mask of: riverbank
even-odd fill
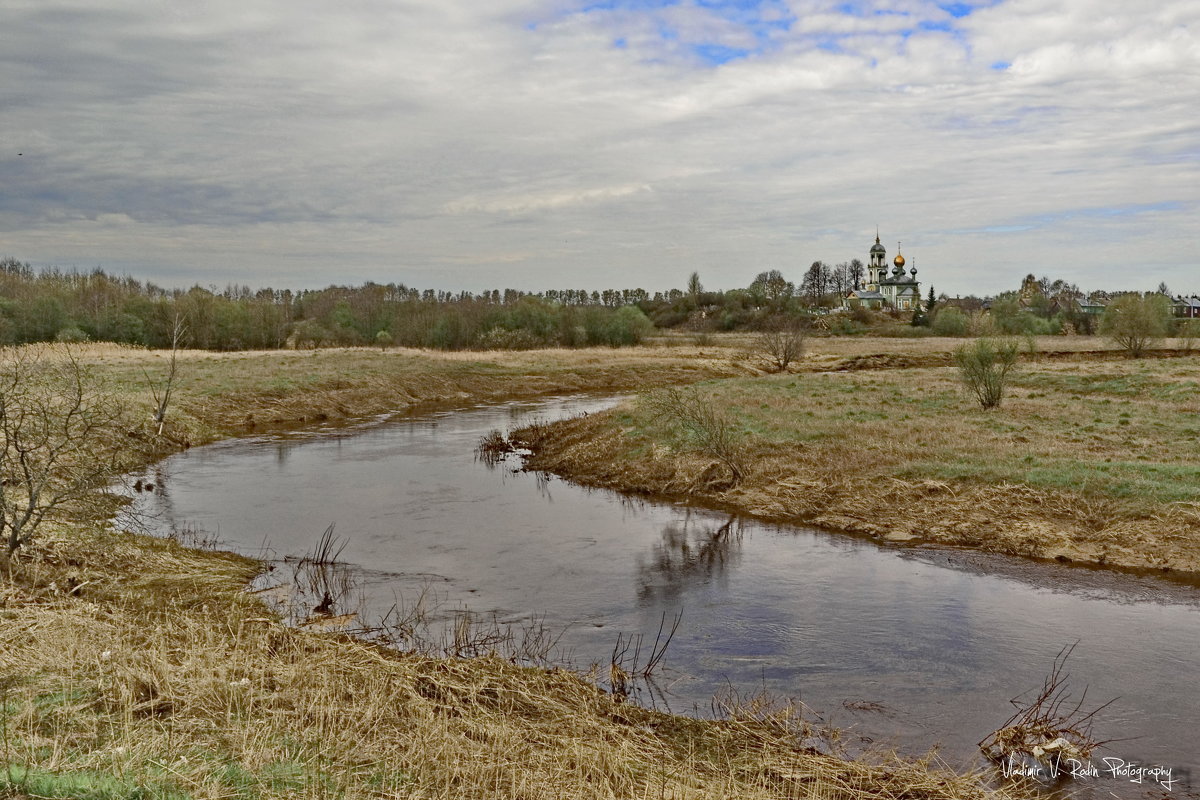
[[[809,363],[793,374],[709,381],[694,387],[695,398],[728,420],[727,443],[743,472],[735,481],[729,466],[651,394],[608,412],[517,432],[514,437],[533,451],[526,467],[554,472],[581,483],[635,493],[683,498],[776,521],[805,524],[900,542],[932,542],[1025,557],[1187,573],[1200,573],[1200,403],[1200,358],[1193,356],[1132,361],[1080,353],[1075,357],[1025,359],[1001,408],[985,412],[964,391],[953,366],[897,366],[893,358],[875,368],[813,372]]]
[[[665,386],[748,372],[729,360],[727,348],[684,346],[672,347],[589,348],[574,350],[443,352],[403,349],[353,348],[216,353],[196,350],[180,351],[174,404],[166,433],[180,445],[193,445],[271,428],[303,426],[343,420],[362,420],[432,404],[453,405],[493,402],[566,393],[624,391],[647,386]],[[109,345],[84,345],[77,351],[82,362],[96,369],[113,389],[134,404],[151,409],[151,385],[162,386],[170,353]]]
[[[782,706],[753,701],[729,706],[720,721],[702,721],[643,710],[596,688],[594,682],[567,670],[518,667],[499,658],[439,659],[387,650],[356,639],[287,627],[244,588],[262,565],[236,555],[187,549],[171,541],[107,530],[101,523],[83,521],[43,531],[15,560],[0,593],[0,686],[6,768],[0,771],[0,796],[71,798],[477,797],[511,798],[711,797],[968,798],[989,796],[975,779],[932,770],[929,764],[882,758],[872,765],[841,760],[803,746],[804,722]],[[184,353],[176,405],[169,414],[164,450],[279,425],[370,416],[426,403],[467,403],[566,391],[625,389],[721,374],[729,365],[669,348],[666,354],[618,351],[449,357],[365,351],[218,355]],[[95,347],[80,352],[140,420],[149,418],[149,389],[164,355]]]

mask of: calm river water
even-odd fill
[[[654,636],[664,615],[683,614],[657,684],[672,711],[705,714],[713,694],[732,687],[745,694],[762,690],[799,699],[819,718],[846,730],[847,742],[888,742],[911,754],[939,745],[944,758],[957,766],[972,760],[977,742],[1009,716],[1012,696],[1038,688],[1061,647],[1078,642],[1068,664],[1073,687],[1086,688],[1089,706],[1118,697],[1096,729],[1101,738],[1122,738],[1101,755],[1200,773],[1200,588],[1147,577],[1006,560],[943,549],[901,549],[841,535],[734,519],[722,514],[672,504],[643,502],[478,462],[473,449],[487,431],[606,407],[612,399],[562,398],[422,415],[349,429],[268,435],[196,448],[169,458],[146,473],[157,489],[141,496],[157,530],[205,530],[236,551],[280,557],[309,552],[330,522],[346,544],[340,559],[355,565],[368,619],[426,593],[444,609],[467,608],[517,622],[542,619],[579,667],[608,662],[618,634]],[[1152,780],[1139,787],[1101,775],[1094,788],[1133,797],[1155,788]],[[1172,796],[1189,795],[1176,784]]]

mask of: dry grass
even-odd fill
[[[749,466],[738,485],[719,487],[699,479],[714,463],[667,425],[636,405],[547,427],[529,441],[537,452],[531,466],[559,472],[586,483],[651,494],[689,494],[766,517],[901,540],[930,540],[1019,555],[1136,567],[1200,572],[1200,407],[1200,359],[1193,357],[1143,361],[1043,361],[1019,371],[1003,407],[984,412],[964,393],[952,368],[891,369],[739,379],[702,384],[696,388],[738,420],[741,457]]]
[[[568,670],[521,668],[499,658],[441,659],[389,651],[355,640],[288,628],[241,589],[258,566],[238,557],[187,550],[171,542],[90,530],[44,541],[4,586],[0,621],[4,756],[9,769],[0,778],[9,796],[248,798],[695,798],[969,798],[986,796],[976,780],[930,771],[929,765],[890,760],[869,766],[818,754],[800,746],[790,717],[767,713],[757,704],[730,705],[723,721],[701,721],[655,713],[624,703]]]
[[[643,386],[685,383],[721,375],[747,374],[747,370],[731,364],[727,353],[688,347],[641,347],[617,349],[601,348],[507,352],[437,352],[402,349],[343,348],[306,351],[256,351],[227,353],[180,351],[175,406],[168,415],[167,436],[182,446],[267,428],[360,419],[401,412],[425,404],[466,404],[570,392],[619,391]],[[81,360],[95,366],[130,403],[150,414],[154,404],[147,375],[158,379],[167,369],[170,352],[103,344],[87,344],[77,348]]]

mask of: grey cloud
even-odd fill
[[[936,32],[897,34],[916,19],[946,20],[933,3],[906,0],[887,7],[909,14],[854,18],[833,14],[834,3],[794,3],[795,32],[774,37],[762,53],[715,68],[701,67],[635,15],[584,15],[565,2],[370,2],[218,3],[178,7],[114,1],[100,4],[18,3],[6,15],[7,50],[0,54],[0,120],[9,152],[0,152],[0,253],[43,263],[98,263],[158,280],[308,285],[367,278],[450,288],[640,285],[653,289],[680,284],[696,268],[711,287],[745,284],[763,267],[800,272],[810,261],[861,258],[878,222],[888,240],[901,239],[939,290],[987,292],[1013,287],[1024,273],[1070,271],[1083,286],[1119,285],[1138,262],[1148,284],[1186,285],[1200,189],[1193,108],[1200,104],[1195,8],[1168,0],[1133,10],[1119,2],[1008,0],[955,22],[966,41]],[[670,12],[682,31],[736,44],[740,33],[687,2]],[[1162,205],[1166,210],[1120,218],[1060,217],[1064,209]],[[839,55],[814,49],[821,34],[841,35]],[[1012,221],[1040,216],[1053,221],[1018,232]]]

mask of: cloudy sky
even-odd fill
[[[241,283],[299,288],[371,280],[438,288],[681,287],[694,269],[709,289],[744,286],[763,269],[777,268],[796,281],[810,262],[865,258],[877,225],[891,257],[899,240],[922,280],[954,295],[1014,289],[1027,271],[1065,278],[1086,287],[1200,289],[1200,8],[1196,0],[485,0],[79,0],[3,0],[0,23],[0,253],[39,265],[104,269],[175,286]]]

